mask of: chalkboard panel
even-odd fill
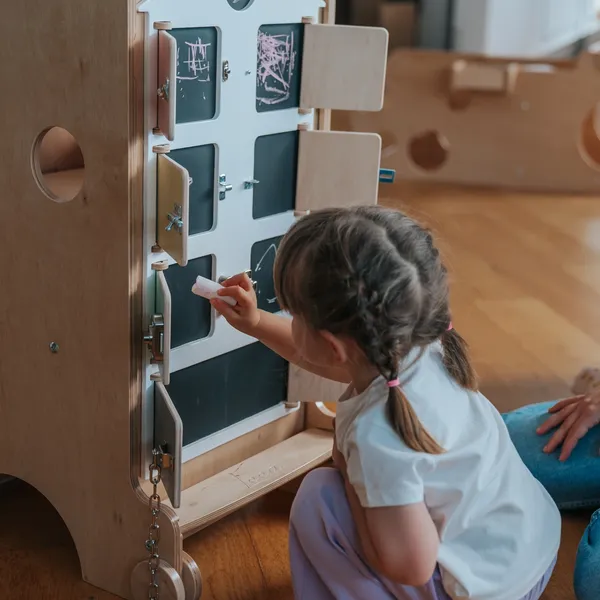
[[[301,70],[304,30],[304,25],[300,23],[290,24],[264,25],[259,28],[257,42],[257,65],[256,108],[258,112],[263,112],[295,108],[299,107],[301,83]]]
[[[280,312],[280,307],[276,297],[273,278],[273,268],[277,250],[283,236],[279,237],[257,242],[252,246],[251,253],[251,259],[252,277],[256,284],[256,291],[258,302],[258,307],[263,310],[273,313]]]
[[[165,277],[171,293],[172,309],[171,336],[171,347],[175,348],[185,344],[208,336],[211,329],[212,310],[209,302],[192,293],[191,290],[198,275],[208,278],[212,278],[213,264],[213,256],[205,256],[188,261],[186,268],[175,264],[169,267],[165,272]]]
[[[215,160],[216,150],[213,144],[198,146],[171,151],[168,156],[188,171],[190,179],[189,198],[189,236],[211,230],[214,224],[215,172]]]
[[[255,143],[254,164],[254,177],[259,183],[254,186],[253,195],[253,218],[256,219],[293,210],[295,206],[298,159],[299,131],[292,131],[258,137]]]
[[[183,422],[183,445],[187,445],[285,401],[287,396],[288,363],[283,359],[260,343],[255,343],[171,374],[171,380],[167,390]]]
[[[177,78],[176,123],[185,123],[213,119],[216,114],[218,37],[217,29],[213,27],[195,28],[175,29],[170,32],[177,42]]]

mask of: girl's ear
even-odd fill
[[[331,358],[334,364],[342,365],[347,364],[349,356],[347,346],[342,339],[327,331],[319,331],[319,334],[326,344]]]

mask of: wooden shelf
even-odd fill
[[[331,432],[309,429],[298,434],[254,456],[183,491],[180,509],[174,509],[178,516],[181,531],[184,539],[260,497],[327,461],[331,456],[333,436]]]

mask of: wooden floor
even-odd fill
[[[452,272],[455,326],[469,339],[483,384],[483,390],[503,411],[530,402],[557,398],[568,394],[571,380],[582,366],[600,359],[600,199],[538,196],[438,188],[395,186],[401,200],[387,200],[427,222],[436,232]],[[203,571],[205,590],[202,600],[292,600],[287,551],[287,518],[292,495],[279,492],[186,541],[185,546]],[[0,490],[0,597],[15,600],[107,600],[114,597],[80,582],[77,557],[65,526],[38,493],[18,483]],[[586,524],[588,514],[566,516],[559,565],[544,600],[573,600],[571,578],[577,542]]]

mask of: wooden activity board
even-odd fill
[[[585,53],[573,60],[550,61],[526,59],[499,59],[473,55],[430,51],[396,50],[389,56],[385,108],[379,113],[356,112],[350,115],[348,125],[352,131],[377,131],[383,138],[382,165],[396,170],[402,180],[452,183],[565,193],[597,193],[600,188],[600,133],[598,104],[600,100],[600,55]]]
[[[248,270],[253,278],[261,308],[278,313],[271,272],[279,241],[296,219],[317,208],[377,202],[378,182],[387,180],[380,167],[381,139],[378,134],[329,131],[329,110],[378,111],[382,107],[387,55],[387,32],[383,29],[335,26],[332,0],[145,0],[109,0],[83,4],[74,0],[25,0],[10,5],[0,36],[7,78],[21,84],[3,105],[8,152],[0,172],[0,234],[8,250],[0,302],[0,473],[24,479],[44,494],[62,516],[74,539],[85,580],[127,599],[149,598],[152,566],[161,599],[194,600],[202,595],[199,568],[182,550],[182,539],[328,459],[331,451],[331,414],[323,405],[337,396],[340,387],[300,371],[251,339],[236,332],[191,290],[197,274],[215,280]],[[161,468],[158,558],[151,558],[145,541],[153,536],[148,467],[154,459]]]

